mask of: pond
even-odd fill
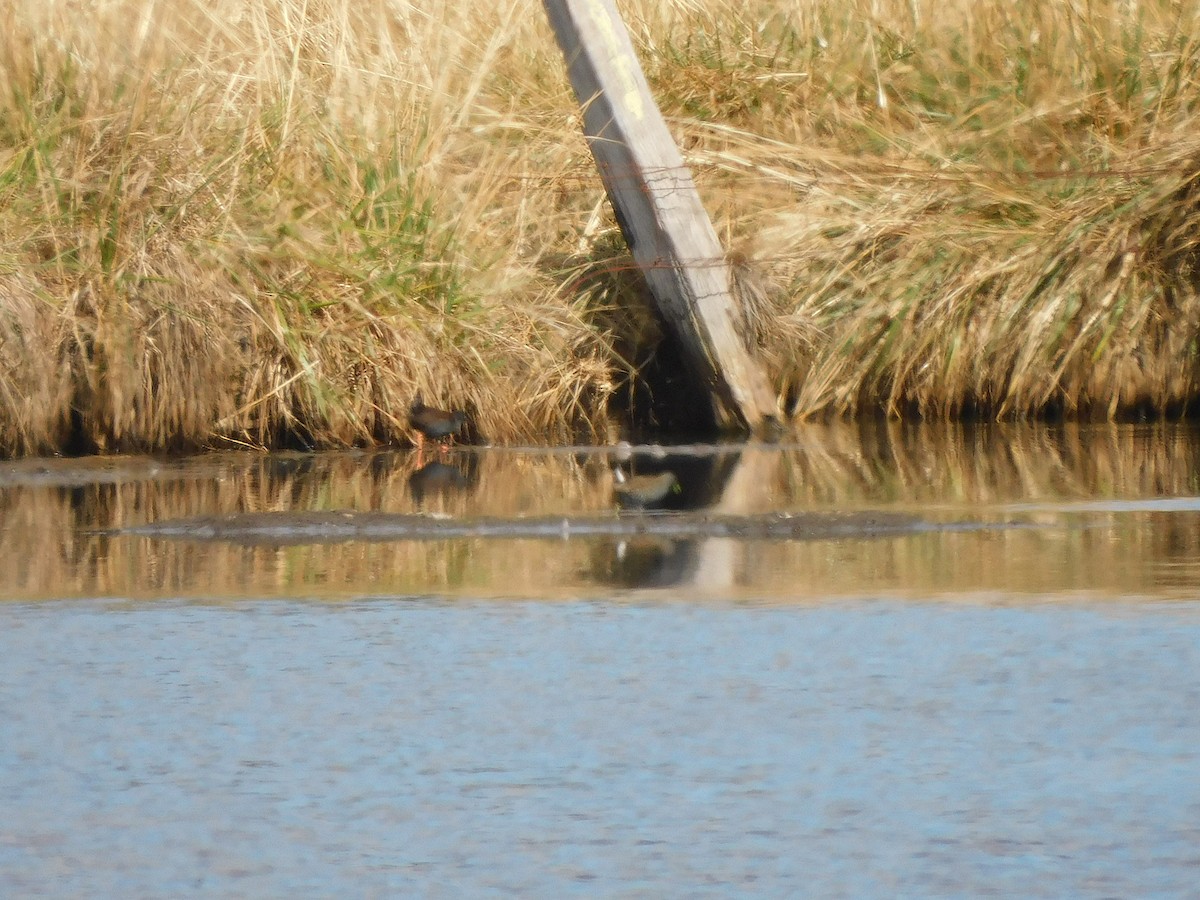
[[[32,460],[0,464],[0,805],[0,895],[27,895],[704,896],[1188,895],[1200,872],[1200,432],[1184,425],[911,427],[872,423],[804,427],[785,443],[621,448],[454,449],[447,453],[215,454],[189,459]],[[678,486],[632,510],[614,492],[614,465],[635,479],[671,471]]]

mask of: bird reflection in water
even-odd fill
[[[439,460],[430,462],[412,472],[408,480],[409,491],[414,501],[418,506],[437,497],[448,497],[452,495],[473,492],[478,482],[478,459],[475,453],[457,454],[456,464]]]
[[[697,559],[697,541],[690,539],[669,539],[647,536],[639,536],[626,539],[596,541],[589,546],[590,576],[600,583],[626,588],[653,589],[688,583],[695,571]]]

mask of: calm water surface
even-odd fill
[[[634,470],[673,468],[682,485],[661,514],[874,511],[916,516],[932,527],[896,535],[808,541],[618,539],[284,542],[201,541],[123,534],[114,528],[190,517],[348,509],[439,516],[615,516],[607,457],[599,453],[499,452],[452,454],[432,481],[408,454],[225,456],[178,462],[17,463],[0,467],[0,756],[0,896],[1011,896],[1054,897],[1193,896],[1200,877],[1200,442],[1189,428],[925,431],[829,429],[782,447],[684,449],[634,455]]]

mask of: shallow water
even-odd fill
[[[617,513],[604,453],[512,450],[450,453],[424,482],[411,454],[223,455],[184,461],[46,461],[0,464],[0,722],[0,896],[569,896],[1188,896],[1200,878],[1200,466],[1200,436],[1185,427],[934,430],[829,427],[803,431],[792,445],[644,450],[632,462],[642,472],[671,467],[682,483],[665,512]],[[121,528],[201,517],[330,512],[616,521],[632,516],[865,514],[913,517],[928,528],[803,540],[638,536],[246,542],[124,533]]]
[[[535,598],[695,597],[772,603],[825,602],[832,597],[993,598],[1060,596],[1193,598],[1200,573],[1200,441],[1194,429],[1172,426],[919,429],[873,425],[812,427],[787,444],[674,447],[635,453],[631,467],[642,474],[670,468],[682,484],[645,518],[833,515],[915,517],[928,526],[879,537],[761,541],[730,539],[717,534],[572,537],[570,527],[539,538],[462,537],[446,540],[247,540],[182,540],[119,530],[212,517],[268,516],[285,526],[297,518],[351,511],[358,516],[421,516],[432,522],[630,521],[615,508],[608,450],[461,450],[421,467],[410,452],[323,454],[226,454],[171,461],[124,459],[27,461],[0,465],[0,565],[8,598],[351,598],[377,595]]]

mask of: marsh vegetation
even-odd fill
[[[291,445],[332,447],[407,440],[407,411],[415,394],[470,413],[472,435],[496,442],[607,437],[614,412],[643,405],[660,335],[638,289],[584,142],[561,58],[537,0],[388,1],[10,0],[0,47],[0,454]],[[809,0],[784,6],[764,0],[630,0],[619,4],[658,100],[738,269],[754,337],[769,363],[784,413],[798,418],[873,413],[930,417],[1179,415],[1197,400],[1200,315],[1200,7],[1167,0],[1096,0],[1090,4],[949,0]]]

